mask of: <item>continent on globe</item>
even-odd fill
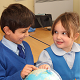
[[[24,80],[62,80],[60,76],[56,71],[52,70],[40,69],[36,70],[35,70],[30,73]]]

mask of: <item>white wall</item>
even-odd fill
[[[47,2],[39,3],[35,3],[35,14],[41,14],[45,13],[52,14],[52,19],[54,20],[62,13],[68,11],[73,11],[73,0],[60,0],[62,1],[57,1]]]
[[[16,2],[15,0],[0,0],[0,17],[1,15],[1,14],[4,9],[5,6],[6,8],[9,4],[16,3],[20,3],[26,6],[32,11],[34,12],[34,8],[35,4],[34,6],[34,0],[25,0]],[[73,5],[73,11],[78,13],[80,16],[80,0],[73,0],[73,4],[72,2]],[[57,14],[60,13],[60,11],[59,13],[60,9],[56,9],[58,7],[53,7],[55,8],[51,8],[55,10],[52,10],[53,11],[58,10],[58,13],[54,12],[55,13]],[[63,6],[61,10],[63,10],[64,10],[65,6]],[[60,4],[59,4],[55,6],[60,6]],[[71,1],[72,0],[67,0],[70,1]],[[69,7],[68,4],[67,7]],[[43,9],[42,6],[41,9]],[[47,9],[49,10],[48,7]],[[38,10],[40,13],[39,9]],[[53,16],[55,17],[54,14]],[[65,4],[66,6],[66,3]],[[47,4],[47,6],[48,6],[48,5]],[[61,6],[62,6],[62,5],[61,4]],[[44,7],[45,7],[45,6],[44,5]],[[48,11],[48,13],[49,13],[49,12]],[[70,3],[71,3],[71,2],[70,2]],[[50,9],[50,10],[51,10],[51,9]]]

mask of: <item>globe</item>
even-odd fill
[[[37,69],[39,70],[35,70],[30,73],[24,80],[62,80],[59,74],[54,70],[50,70],[42,69]]]

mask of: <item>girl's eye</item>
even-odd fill
[[[56,31],[54,31],[54,33],[59,33]]]
[[[64,32],[61,34],[66,35],[66,33]]]

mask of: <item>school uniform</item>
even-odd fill
[[[24,80],[22,79],[20,74],[22,70],[26,64],[34,65],[33,57],[29,44],[27,42],[23,41],[21,45],[23,46],[23,50],[25,53],[25,57],[26,55],[25,59],[24,59],[19,56],[18,57],[19,52],[17,48],[17,44],[14,43],[8,40],[3,37],[3,38],[0,42],[0,80]]]
[[[66,52],[61,49],[57,48],[58,47],[54,44],[53,44],[49,47],[42,51],[42,53],[41,53],[37,62],[37,66],[39,66],[43,64],[49,64],[51,67],[52,68],[58,72],[62,78],[62,80],[75,80],[76,78],[76,80],[80,79],[80,46],[76,43],[74,41],[71,51],[67,53],[68,52]]]

